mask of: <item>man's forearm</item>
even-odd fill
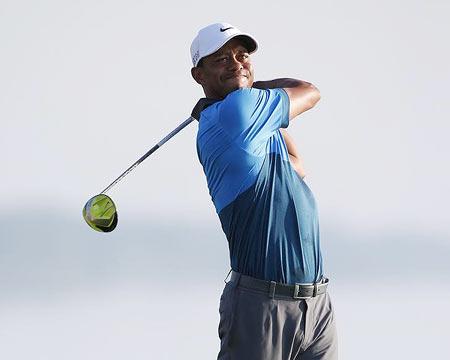
[[[282,78],[266,81],[257,81],[253,83],[253,88],[264,89],[283,88],[286,92],[290,101],[289,116],[289,120],[314,107],[316,103],[320,100],[320,92],[314,85],[306,81],[288,78]]]
[[[311,84],[305,81],[289,78],[280,78],[278,79],[271,80],[265,81],[256,81],[253,83],[253,87],[260,89],[264,89],[285,88],[291,88],[304,85],[303,86],[307,87],[311,85]]]

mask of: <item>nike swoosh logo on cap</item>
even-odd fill
[[[228,30],[234,28],[232,27],[229,27],[225,28],[220,28],[220,31],[223,32],[227,31]]]

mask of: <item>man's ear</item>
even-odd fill
[[[203,81],[203,76],[202,69],[198,67],[195,67],[191,68],[191,74],[194,79],[198,84],[202,85]]]

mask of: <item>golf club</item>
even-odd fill
[[[184,121],[148,151],[134,163],[100,193],[87,201],[82,211],[83,217],[89,226],[95,230],[101,232],[110,232],[114,230],[117,225],[118,221],[117,209],[113,201],[106,193],[132,171],[148,157],[158,149],[165,143],[189,124],[194,120],[199,119],[200,112],[217,100],[202,98],[197,103],[192,112],[190,117]]]

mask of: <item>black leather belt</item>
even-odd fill
[[[303,299],[312,298],[325,293],[330,279],[323,277],[319,282],[312,284],[296,284],[292,285],[263,280],[240,274],[232,270],[230,281],[234,282],[238,281],[238,286],[267,293],[272,298],[276,296],[281,296],[296,299]]]

